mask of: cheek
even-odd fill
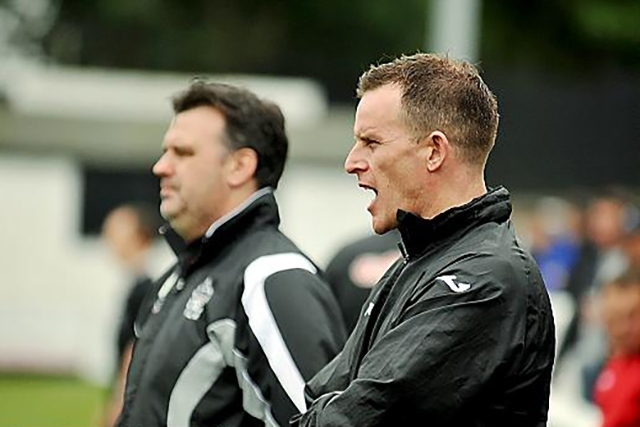
[[[192,182],[192,194],[205,204],[212,203],[220,198],[224,191],[223,184],[223,177],[221,174],[219,169],[213,170],[210,169],[205,171],[200,171],[198,178]]]
[[[402,187],[409,174],[405,173],[402,163],[394,163],[394,159],[389,158],[383,161],[372,164],[372,169],[377,172],[375,173],[376,185],[378,189],[382,189],[393,194],[399,191]]]
[[[418,200],[422,197],[422,189],[420,185],[420,181],[412,169],[399,169],[394,175],[390,177],[390,185],[392,185],[396,200],[401,203],[407,208],[413,207]]]
[[[414,193],[413,188],[415,185],[414,177],[410,174],[400,168],[394,168],[380,173],[376,178],[376,185],[378,189],[378,198],[384,200],[384,204],[391,208],[391,207],[408,209],[407,203],[411,202]]]
[[[197,192],[201,190],[203,186],[209,186],[209,182],[213,174],[212,165],[208,165],[201,161],[201,159],[192,158],[191,161],[185,161],[181,166],[181,173],[180,177],[181,181],[181,186],[187,191],[191,193]]]

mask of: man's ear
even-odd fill
[[[446,158],[450,155],[451,147],[450,143],[446,135],[440,131],[434,131],[427,136],[423,142],[426,144],[426,164],[428,172],[434,172],[441,168]]]
[[[258,164],[258,156],[255,150],[248,148],[241,148],[232,152],[227,160],[227,181],[230,187],[239,187],[254,179]]]

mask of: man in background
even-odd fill
[[[640,267],[632,266],[619,276],[605,284],[600,291],[600,308],[601,318],[607,339],[607,351],[606,362],[595,383],[594,398],[603,415],[602,427],[617,427],[640,426]]]
[[[116,342],[116,371],[111,386],[110,399],[104,415],[103,426],[108,427],[113,426],[122,408],[125,376],[129,365],[134,337],[134,322],[144,298],[152,286],[152,280],[149,274],[149,257],[160,226],[160,221],[155,209],[144,204],[128,203],[117,206],[108,213],[102,225],[102,238],[111,253],[131,278],[121,312]]]
[[[388,269],[400,256],[398,245],[400,238],[398,232],[394,231],[381,235],[374,234],[361,237],[346,244],[338,250],[330,260],[325,270],[325,277],[336,296],[349,332],[353,330],[361,313],[362,307],[373,287]]]

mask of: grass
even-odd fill
[[[98,425],[99,414],[106,396],[106,391],[103,387],[99,387],[74,377],[41,375],[13,374],[0,373],[0,427],[93,427]]]

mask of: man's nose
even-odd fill
[[[359,148],[358,148],[357,144],[352,147],[345,161],[344,168],[347,173],[352,174],[357,173],[357,172],[366,168],[366,163],[361,155]]]
[[[171,169],[165,152],[157,161],[156,161],[152,168],[152,173],[157,176],[160,177],[169,175]]]

